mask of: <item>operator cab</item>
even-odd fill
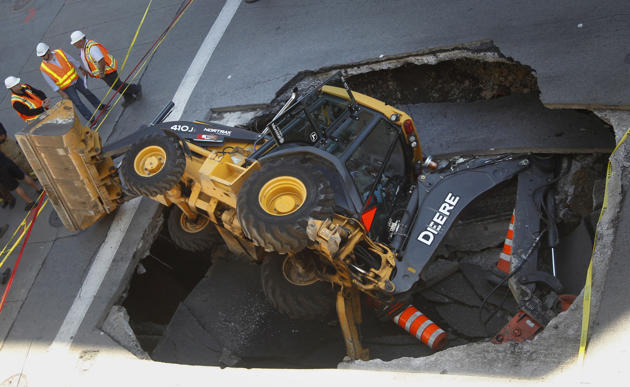
[[[323,84],[304,96],[268,125],[275,141],[269,141],[253,154],[252,158],[294,148],[306,153],[311,152],[330,162],[331,168],[325,168],[320,165],[314,166],[322,171],[333,187],[337,206],[360,218],[373,240],[387,243],[391,237],[388,225],[393,222],[393,217],[402,217],[401,208],[405,208],[410,187],[413,183],[413,151],[400,126],[393,123],[381,112],[357,103],[339,72]],[[348,99],[342,98],[347,93]],[[343,88],[334,85],[342,84]]]

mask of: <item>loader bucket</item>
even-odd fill
[[[121,185],[111,157],[105,159],[101,155],[101,140],[98,133],[83,126],[79,121],[70,100],[62,100],[37,120],[15,135],[16,139],[64,225],[68,230],[75,231],[85,229],[107,214],[112,212],[117,208],[121,194]]]

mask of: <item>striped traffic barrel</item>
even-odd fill
[[[388,308],[388,314],[396,324],[408,332],[430,348],[434,350],[442,349],[446,343],[447,339],[447,333],[438,326],[425,315],[412,305],[397,303]]]
[[[497,263],[497,268],[502,272],[506,274],[510,274],[511,270],[511,258],[514,232],[515,216],[513,212],[508,228],[507,234],[505,239],[503,248]]]

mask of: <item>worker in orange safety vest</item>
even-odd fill
[[[70,99],[83,117],[93,126],[95,119],[92,113],[83,103],[79,97],[78,92],[84,95],[94,108],[98,108],[100,103],[98,98],[90,91],[86,87],[86,79],[80,79],[78,72],[80,71],[86,78],[87,72],[78,61],[60,49],[51,51],[48,45],[44,43],[39,43],[36,48],[36,55],[43,58],[40,67],[42,75],[45,80],[53,90],[58,92],[65,99]],[[106,110],[106,106],[101,105],[100,110]]]
[[[33,87],[25,83],[21,83],[21,79],[14,76],[10,76],[5,79],[5,85],[11,94],[11,105],[17,113],[24,121],[28,123],[34,120],[49,108],[49,98],[47,98],[44,92]]]
[[[117,70],[117,61],[108,51],[103,45],[93,40],[87,40],[85,34],[80,31],[74,31],[71,35],[71,44],[80,50],[81,58],[83,66],[88,70],[88,74],[93,77],[102,79],[115,91],[119,91],[124,97],[123,108],[134,102],[142,96],[140,84],[128,84],[120,80]]]

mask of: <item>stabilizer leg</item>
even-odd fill
[[[359,291],[353,288],[344,288],[338,292],[336,306],[339,320],[346,346],[347,354],[352,360],[369,360],[369,350],[362,347],[359,335],[359,324],[361,324],[361,314],[360,295]]]

